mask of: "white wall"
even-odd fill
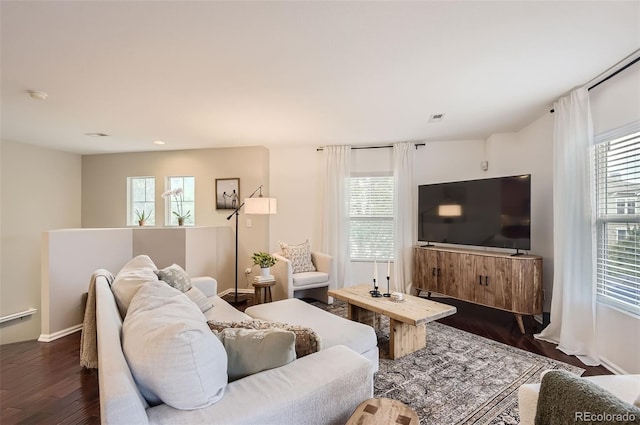
[[[39,311],[34,316],[0,324],[0,344],[37,338],[40,333],[41,309],[41,242],[42,232],[62,227],[79,227],[81,222],[81,156],[24,144],[0,141],[1,207],[2,213],[0,227],[1,240],[0,293],[0,317],[36,307]]]
[[[127,192],[126,187],[127,177],[138,176],[156,176],[156,226],[163,226],[164,200],[161,196],[167,176],[195,176],[196,206],[195,217],[197,226],[229,226],[235,231],[235,219],[226,220],[232,210],[215,210],[215,178],[240,178],[240,198],[246,198],[260,185],[264,185],[263,196],[270,196],[269,167],[269,151],[263,147],[208,149],[117,154],[86,155],[82,157],[82,227],[126,227]],[[239,217],[238,272],[238,288],[247,287],[243,269],[253,266],[250,257],[253,252],[269,250],[269,216],[246,216],[242,210]],[[212,247],[211,252],[235,260],[235,241],[233,238],[227,246]],[[220,292],[235,286],[234,274],[217,276]],[[247,218],[251,218],[252,226],[247,228]]]
[[[322,152],[317,151],[315,147],[301,146],[270,147],[270,195],[278,199],[278,213],[270,218],[270,231],[269,252],[280,252],[279,242],[285,242],[291,244],[297,244],[309,239],[313,249],[320,249],[322,245],[322,208],[321,201],[322,191],[320,175],[322,164]]]

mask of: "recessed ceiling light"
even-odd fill
[[[441,122],[444,118],[445,114],[443,113],[439,113],[437,114],[432,114],[429,119],[429,123],[434,123]]]
[[[153,144],[160,145],[164,145],[165,143],[166,142],[159,140],[157,140],[153,142]]]
[[[48,94],[44,92],[40,91],[28,90],[27,92],[32,99],[40,100],[45,101],[48,96]]]
[[[109,135],[105,133],[101,132],[95,132],[91,133],[85,133],[86,136],[95,137],[108,137]]]

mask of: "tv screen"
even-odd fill
[[[418,241],[423,242],[431,242],[530,250],[531,175],[514,176],[426,185],[419,185],[418,228]]]

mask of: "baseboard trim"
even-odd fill
[[[37,341],[41,342],[51,342],[58,339],[76,332],[82,330],[82,323],[77,325],[73,326],[51,334],[41,334]]]
[[[235,292],[235,288],[229,288],[217,294],[221,298],[226,295]],[[246,288],[238,288],[238,293],[245,294],[254,294],[254,291],[250,289]]]
[[[610,371],[617,375],[625,375],[630,373],[626,371],[613,362],[604,357],[600,356],[600,358],[602,365],[603,366]]]

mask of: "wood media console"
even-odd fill
[[[525,333],[522,315],[542,314],[543,293],[542,288],[542,258],[534,255],[521,255],[513,256],[507,253],[430,246],[414,247],[413,270],[413,284],[415,289],[436,293],[469,302],[507,311],[514,313],[520,332]]]

